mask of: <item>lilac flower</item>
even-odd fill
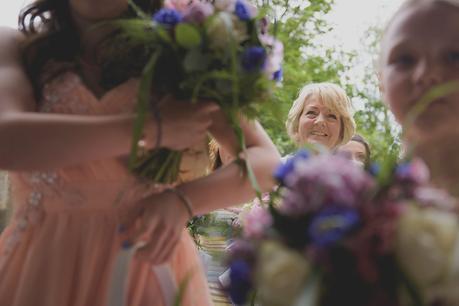
[[[276,81],[280,81],[282,77],[282,64],[284,52],[284,48],[282,43],[278,40],[273,37],[273,36],[265,34],[266,35],[260,35],[259,38],[263,45],[269,50],[265,67],[264,66],[264,71],[268,78]]]
[[[337,207],[329,207],[318,213],[313,219],[309,227],[308,232],[313,244],[319,247],[328,247],[341,239],[358,225],[359,221],[359,216],[356,210]]]
[[[283,184],[286,178],[289,174],[293,172],[294,168],[294,164],[299,160],[305,160],[309,158],[310,157],[310,153],[306,150],[300,150],[293,156],[288,158],[285,163],[281,164],[276,170],[274,174],[274,178],[278,181]]]
[[[180,22],[182,21],[182,14],[178,11],[174,9],[163,8],[153,15],[153,20],[162,25],[167,26],[174,26]]]
[[[242,55],[241,63],[242,63],[243,68],[247,71],[253,71],[257,69],[261,69],[264,65],[266,61],[266,50],[262,47],[257,47],[250,47],[245,49]]]
[[[267,229],[272,225],[273,221],[269,211],[265,208],[259,205],[254,205],[250,211],[244,216],[243,221],[244,237],[251,239],[258,239],[262,238],[265,234]]]
[[[266,16],[265,16],[260,19],[260,32],[263,36],[264,35],[268,33],[269,23],[269,22]]]
[[[299,160],[294,163],[293,167],[283,180],[284,184],[288,189],[284,194],[283,201],[279,207],[280,211],[287,215],[292,215],[305,214],[312,211],[316,211],[324,205],[328,205],[332,203],[339,206],[353,208],[361,204],[365,192],[372,188],[374,183],[371,177],[360,168],[355,166],[351,161],[336,155],[320,155],[304,160]]]
[[[195,4],[200,2],[200,0],[165,0],[163,5],[164,7],[169,9],[173,9],[182,13],[186,11],[189,7]]]
[[[207,17],[211,16],[214,12],[214,8],[211,3],[205,2],[198,2],[188,6],[184,12],[184,14],[183,18],[186,22],[197,23],[203,23],[206,19]]]
[[[431,206],[447,210],[454,210],[455,207],[457,207],[457,201],[445,191],[443,190],[431,187],[423,186],[424,187],[419,187],[415,189],[414,194],[414,198],[421,204],[425,206]]]
[[[232,262],[230,268],[230,281],[229,294],[232,300],[236,304],[243,304],[246,302],[248,294],[252,286],[251,283],[251,269],[250,265],[245,261],[239,259]]]
[[[255,17],[256,13],[256,8],[250,4],[245,1],[241,0],[237,0],[235,4],[234,11],[237,17],[238,16],[240,20],[245,21],[247,21]]]

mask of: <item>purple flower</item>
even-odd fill
[[[429,171],[427,167],[424,162],[419,159],[413,159],[412,161],[401,164],[396,167],[395,174],[396,178],[402,181],[410,182],[416,184],[424,184],[428,182],[429,178]]]
[[[248,71],[253,71],[257,69],[261,69],[264,65],[266,61],[266,50],[262,47],[257,47],[250,47],[245,49],[242,55],[242,59],[241,60],[243,68]]]
[[[268,33],[269,26],[269,22],[266,16],[265,16],[261,18],[259,24],[260,28],[260,32],[263,36],[264,35]]]
[[[244,1],[238,0],[235,4],[235,13],[239,18],[240,19],[244,21],[247,21],[253,18],[254,17],[248,5],[249,4]]]
[[[273,73],[272,79],[277,82],[281,82],[283,79],[283,72],[282,68]]]
[[[199,2],[195,3],[191,4],[193,5],[188,6],[184,13],[183,19],[188,22],[197,23],[203,23],[206,19],[207,17],[211,16],[214,12],[214,8],[211,3],[205,2]]]
[[[267,209],[259,205],[254,205],[250,211],[244,216],[243,221],[244,237],[251,239],[251,238],[255,239],[259,239],[263,237],[267,229],[272,225],[273,221],[271,215]]]
[[[284,52],[284,48],[283,44],[272,36],[267,34],[263,34],[258,36],[263,45],[269,50],[265,67],[264,66],[264,71],[268,78],[279,82],[282,78],[282,64]]]
[[[337,207],[330,207],[324,209],[315,216],[309,226],[308,233],[312,243],[319,247],[326,247],[330,246],[344,237],[358,225],[359,221],[359,216],[356,210]]]
[[[153,20],[162,25],[167,26],[174,26],[180,22],[182,21],[182,14],[178,11],[174,9],[164,8],[163,8],[153,15]]]
[[[232,300],[236,304],[243,304],[246,302],[248,294],[252,286],[251,283],[251,268],[248,262],[239,259],[232,262],[230,268],[230,281],[229,294]]]
[[[306,150],[302,149],[304,150],[300,150],[293,156],[288,158],[285,163],[282,163],[276,170],[274,174],[274,178],[278,181],[283,184],[286,178],[289,174],[293,172],[295,163],[300,160],[305,160],[309,158],[310,157],[310,153]]]
[[[380,165],[377,163],[374,162],[370,164],[368,171],[373,177],[377,177],[379,175],[380,171]]]
[[[312,157],[306,160],[300,160],[295,162],[293,167],[284,178],[283,182],[287,189],[284,193],[283,197],[283,201],[279,207],[280,211],[287,215],[303,215],[321,209],[322,206],[326,206],[332,203],[338,206],[351,208],[355,208],[363,204],[364,195],[373,187],[374,183],[373,179],[362,169],[356,166],[350,161],[340,156],[326,154]]]

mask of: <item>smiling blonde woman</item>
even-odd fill
[[[294,102],[289,112],[286,124],[287,132],[294,143],[299,147],[309,143],[321,144],[329,149],[333,149],[340,145],[347,143],[351,138],[355,131],[355,123],[351,113],[352,106],[351,101],[343,89],[337,85],[330,83],[313,83],[304,86],[300,91],[298,97]]]

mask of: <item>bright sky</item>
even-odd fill
[[[392,13],[402,0],[335,0],[335,7],[329,15],[329,20],[337,24],[334,34],[338,40],[343,41],[343,46],[347,49],[355,48],[359,43],[359,39],[365,29],[374,24],[383,24],[385,19],[392,14]],[[0,25],[5,25],[15,27],[16,25],[18,12],[24,4],[31,0],[5,0],[0,2]]]
[[[346,50],[353,50],[358,49],[365,29],[372,25],[383,25],[387,19],[395,10],[399,5],[402,0],[335,0],[335,6],[327,18],[331,23],[336,25],[335,30],[326,37],[332,44],[342,47]],[[6,0],[0,2],[0,26],[5,26],[16,27],[18,13],[25,3],[27,3],[31,0]]]
[[[334,41],[336,45],[341,45],[345,51],[359,49],[365,30],[372,26],[377,26],[382,27],[386,24],[388,20],[400,5],[401,0],[335,0],[335,4],[331,11],[328,15],[327,19],[330,23],[335,25],[335,29],[330,34],[328,38]]]
[[[400,4],[402,0],[335,0],[334,7],[327,17],[330,24],[334,26],[334,30],[321,37],[320,41],[329,46],[346,51],[356,51],[361,54],[361,61],[353,70],[349,72],[353,79],[361,80],[371,61],[370,55],[364,53],[362,42],[364,38],[365,31],[371,26],[377,26],[382,27]],[[32,0],[4,0],[0,2],[0,26],[5,26],[16,27],[18,13],[23,6]]]

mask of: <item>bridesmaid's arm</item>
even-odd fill
[[[139,259],[150,261],[153,264],[161,264],[170,258],[179,242],[186,222],[190,217],[189,212],[183,200],[179,195],[172,192],[163,192],[158,194],[154,194],[138,202],[131,213],[122,217],[120,221],[127,230],[122,234],[124,238],[132,243],[141,242],[143,246],[136,254]],[[255,197],[255,193],[246,175],[243,175],[241,167],[233,162],[204,177],[185,183],[177,187],[182,194],[188,198],[192,205],[194,215],[204,214],[214,210],[243,203]],[[244,156],[250,163],[262,190],[267,191],[271,189],[275,183],[271,176],[280,161],[280,156],[277,150],[259,123],[254,121],[250,122],[241,118],[241,126],[244,132],[247,148]],[[234,155],[238,150],[237,140],[224,116],[220,113],[214,113],[213,124],[211,128],[211,133],[223,148]],[[139,231],[135,225],[139,215],[142,221]]]
[[[244,203],[252,199],[256,196],[255,192],[247,176],[242,173],[242,168],[234,162],[233,162],[210,174],[210,175],[182,185],[178,187],[183,193],[187,195],[194,207],[194,214],[204,214],[217,209]],[[247,149],[244,158],[248,160],[253,170],[262,191],[269,191],[275,184],[272,174],[280,162],[280,157],[279,153],[269,137],[258,122],[241,119],[240,124],[244,133]],[[220,113],[215,113],[211,133],[223,148],[226,152],[230,152],[234,156],[239,149],[236,138],[224,116]]]
[[[13,170],[43,170],[63,167],[88,161],[121,156],[130,153],[134,114],[99,116],[91,116],[36,113],[36,104],[31,84],[23,69],[20,54],[20,48],[23,38],[19,32],[11,29],[0,28],[0,169]],[[183,149],[199,141],[205,137],[207,128],[211,125],[210,113],[218,109],[216,105],[205,103],[184,109],[179,101],[169,99],[161,109],[162,121],[162,146],[177,149]],[[156,143],[157,131],[157,125],[151,117],[147,122],[144,130],[147,142],[151,147]]]

